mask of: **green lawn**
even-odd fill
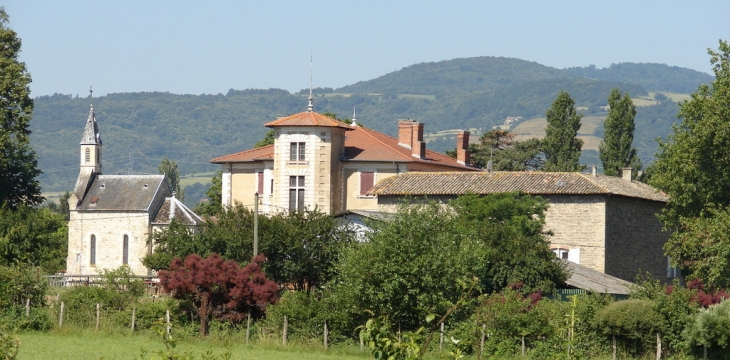
[[[152,352],[163,350],[165,345],[152,334],[97,333],[92,331],[77,331],[71,332],[53,331],[45,333],[37,332],[18,334],[21,344],[18,359],[133,359],[139,357],[143,348],[148,352],[145,358],[152,358]],[[373,357],[366,351],[360,351],[356,346],[335,346],[326,351],[318,344],[284,346],[273,344],[265,344],[245,345],[241,340],[209,340],[189,339],[185,341],[178,341],[176,350],[182,353],[191,351],[197,359],[208,351],[218,355],[230,350],[233,359],[331,359],[368,359]]]

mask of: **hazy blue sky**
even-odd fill
[[[10,25],[23,40],[21,57],[33,76],[32,95],[37,96],[57,93],[87,95],[90,84],[98,95],[116,92],[165,91],[181,94],[224,93],[231,88],[281,88],[294,92],[309,86],[310,52],[314,59],[314,86],[336,88],[363,80],[368,80],[416,63],[446,60],[459,57],[490,56],[514,57],[560,68],[594,64],[601,68],[620,62],[654,62],[711,72],[706,48],[717,48],[718,39],[730,39],[730,0],[652,1],[647,0],[577,1],[343,1],[56,1],[6,0],[4,6],[10,17]]]

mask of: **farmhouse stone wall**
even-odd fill
[[[142,264],[141,259],[147,255],[148,247],[146,242],[149,229],[149,216],[147,212],[105,212],[95,211],[91,212],[77,211],[70,212],[67,274],[96,275],[101,273],[102,269],[114,269],[120,267],[123,262],[123,238],[126,234],[129,240],[128,247],[128,264],[133,272],[137,275],[144,276],[148,274],[147,268]],[[95,265],[90,264],[90,250],[91,234],[96,236],[96,261]]]
[[[662,250],[671,233],[662,231],[662,225],[655,215],[662,210],[663,203],[633,198],[612,196],[607,198],[606,223],[606,273],[613,276],[629,281],[634,281],[637,274],[649,272],[656,278],[664,282],[668,281],[667,274],[667,260]]]
[[[605,241],[606,215],[605,196],[601,195],[545,195],[541,197],[548,200],[550,205],[546,213],[546,224],[545,229],[554,232],[550,238],[551,248],[560,248],[572,251],[579,250],[579,264],[601,272],[605,272],[605,262],[606,254]]]

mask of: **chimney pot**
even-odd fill
[[[594,165],[592,167],[592,174],[593,176],[597,176],[597,167],[598,166]]]
[[[634,170],[630,167],[626,167],[622,169],[622,179],[627,181],[631,182],[632,178],[632,170]]]

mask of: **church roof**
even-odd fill
[[[348,130],[352,130],[352,127],[340,121],[338,121],[330,117],[314,112],[306,111],[275,120],[264,124],[267,127],[298,126],[330,127],[336,127]]]
[[[485,194],[520,191],[532,195],[555,195],[559,194],[574,195],[589,195],[593,194],[616,195],[638,198],[661,202],[668,202],[668,195],[648,185],[635,180],[629,181],[616,177],[569,172],[408,172],[379,181],[369,192],[370,195],[384,196],[459,195],[468,193]]]
[[[102,143],[99,132],[94,112],[93,105],[91,105],[89,113],[86,124],[84,130],[83,136],[80,145],[102,145]]]
[[[174,219],[183,224],[188,225],[202,225],[204,222],[202,218],[196,214],[174,196],[170,196],[165,199],[153,220],[152,223],[156,225],[168,225]]]
[[[156,211],[151,208],[155,201],[158,197],[171,195],[169,188],[164,179],[164,175],[98,175],[94,179],[77,210],[136,211]]]
[[[399,145],[397,139],[370,129],[356,126],[349,128],[345,140],[345,152],[343,161],[388,162],[411,163],[417,163],[440,166],[445,166],[454,170],[473,171],[477,169],[459,164],[455,159],[431,150],[426,150],[426,157],[422,159],[412,156],[412,150]],[[262,147],[215,158],[209,161],[215,163],[269,161],[273,160],[274,149],[273,145]]]

